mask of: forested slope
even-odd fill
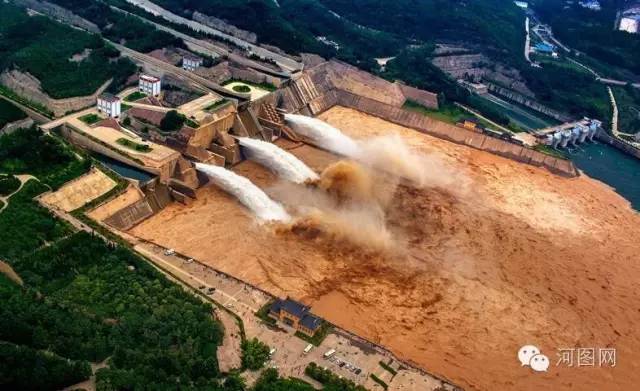
[[[25,10],[5,3],[0,3],[0,71],[16,68],[35,76],[41,83],[43,90],[52,98],[62,98],[92,94],[101,85],[112,77],[116,85],[120,84],[136,69],[130,61],[119,58],[119,53],[111,47],[107,46],[101,38],[56,22],[43,16],[28,16]],[[77,60],[73,59],[74,55],[80,56]]]

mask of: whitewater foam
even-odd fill
[[[195,163],[196,169],[208,175],[214,183],[224,190],[236,197],[240,202],[253,212],[260,220],[287,222],[291,220],[290,216],[280,204],[274,201],[265,193],[247,178],[239,175],[223,167],[199,163]]]
[[[321,120],[303,115],[291,114],[285,114],[285,121],[291,125],[296,132],[309,139],[314,143],[323,148],[342,155],[354,158],[361,155],[360,149],[357,143],[351,138],[343,133],[338,129]]]
[[[240,145],[245,148],[245,153],[249,159],[253,160],[270,169],[284,179],[288,180],[295,183],[303,183],[309,180],[316,180],[319,176],[304,163],[292,154],[272,143],[250,138],[240,137],[238,140]]]

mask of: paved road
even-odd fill
[[[29,175],[24,174],[26,175],[16,175],[20,182],[20,185],[17,190],[6,196],[2,197],[0,195],[0,199],[3,203],[3,204],[0,208],[0,214],[9,204],[9,200],[12,196],[20,191],[23,187],[26,182],[31,179],[38,180],[36,177]]]
[[[179,24],[185,25],[197,32],[203,32],[231,42],[240,47],[244,48],[257,56],[275,61],[277,65],[284,69],[291,71],[301,70],[303,65],[291,58],[259,46],[253,44],[231,35],[227,34],[195,21],[177,15],[155,4],[148,0],[127,0],[127,2],[141,8],[150,13],[161,17],[171,22]]]
[[[145,22],[153,25],[158,29],[169,33],[185,41],[189,49],[212,57],[225,56],[230,60],[237,63],[274,76],[286,78],[290,77],[290,72],[280,72],[272,69],[257,62],[240,55],[234,53],[223,47],[214,44],[205,40],[198,39],[147,19],[120,9],[114,6],[110,6],[114,10],[137,18]]]
[[[94,106],[81,111],[73,113],[57,119],[48,122],[40,126],[40,129],[46,133],[55,128],[66,123],[69,119],[79,117],[93,112],[96,110]]]
[[[625,86],[629,83],[628,82],[619,80],[598,77],[597,80],[598,81],[604,84],[620,86]],[[636,88],[640,88],[640,83],[632,83],[631,85]]]
[[[106,41],[111,44],[125,56],[137,61],[150,65],[157,68],[166,73],[185,81],[189,81],[205,89],[209,92],[213,92],[242,101],[247,100],[242,95],[236,94],[220,85],[191,72],[164,62],[153,57],[133,50],[112,41]]]

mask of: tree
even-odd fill
[[[256,337],[251,340],[247,340],[243,342],[241,346],[242,350],[242,363],[243,367],[252,370],[257,370],[263,367],[265,362],[269,359],[269,353],[270,349],[266,344],[260,341]]]
[[[181,128],[186,120],[185,116],[179,113],[175,110],[170,110],[160,122],[160,128],[164,131],[175,131]]]

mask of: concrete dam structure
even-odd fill
[[[575,177],[580,174],[571,161],[551,156],[523,146],[448,124],[417,113],[404,110],[402,106],[408,98],[402,94],[402,89],[389,82],[339,62],[332,60],[305,71],[299,76],[291,81],[289,85],[279,92],[280,96],[279,102],[281,107],[288,112],[315,116],[337,105],[357,110],[402,126],[408,127],[435,137],[488,152],[527,164],[545,168],[555,174],[567,177]],[[434,97],[431,107],[437,107],[437,101]]]

